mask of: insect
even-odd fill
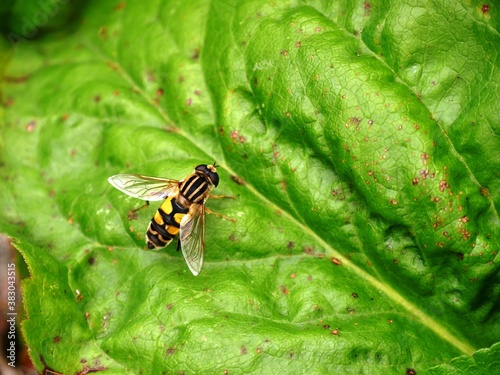
[[[182,248],[182,252],[187,264],[193,275],[197,276],[201,270],[203,263],[205,247],[205,213],[213,213],[205,207],[205,202],[208,198],[212,189],[219,185],[219,177],[215,163],[211,165],[201,164],[195,167],[194,171],[182,180],[152,177],[135,174],[120,174],[109,177],[108,181],[112,186],[126,194],[146,201],[145,205],[133,211],[133,213],[144,207],[149,205],[149,201],[164,201],[150,221],[146,235],[146,244],[149,249],[160,249],[166,246],[179,234],[178,245]],[[234,222],[234,220],[219,214],[213,214]],[[216,199],[226,196],[211,196]]]

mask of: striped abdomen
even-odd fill
[[[157,211],[149,224],[146,237],[146,242],[149,249],[158,249],[167,246],[178,233],[180,229],[180,223],[182,219],[188,211],[190,207],[184,207],[178,203],[178,199],[174,196],[169,196]]]

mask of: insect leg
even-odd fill
[[[133,210],[131,210],[129,211],[127,216],[128,220],[133,220],[137,219],[137,217],[136,212],[144,208],[149,206],[149,201],[146,201],[146,203],[138,208]]]
[[[236,223],[236,220],[228,217],[224,215],[217,213],[214,212],[205,207],[205,212],[209,214],[213,214],[214,215],[222,218],[223,219],[230,221],[234,223]]]
[[[235,199],[235,196],[221,195],[210,195],[209,198],[212,199],[212,198],[215,199],[221,199],[226,198],[231,199]]]

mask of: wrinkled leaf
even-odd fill
[[[148,2],[89,2],[76,25],[51,35],[13,43],[2,86],[0,230],[12,237],[33,275],[22,284],[28,318],[21,326],[37,368],[72,373],[106,370],[110,373],[331,373],[402,374],[463,365],[482,356],[485,368],[492,365],[493,356],[470,355],[499,341],[498,236],[499,139],[498,8],[480,3],[436,1],[423,6],[410,3],[364,2],[341,4],[249,1],[236,5],[230,2]],[[144,251],[144,230],[158,205],[139,211],[137,221],[128,221],[126,212],[143,204],[110,187],[106,177],[118,173],[135,173],[181,179],[197,165],[216,161],[222,181],[214,194],[235,195],[235,199],[209,200],[207,207],[237,220],[235,224],[212,215],[207,218],[207,247],[204,269],[194,278],[173,244],[160,252]]]

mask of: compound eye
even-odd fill
[[[219,177],[218,173],[214,172],[209,172],[208,175],[214,186],[217,187],[219,183]]]

